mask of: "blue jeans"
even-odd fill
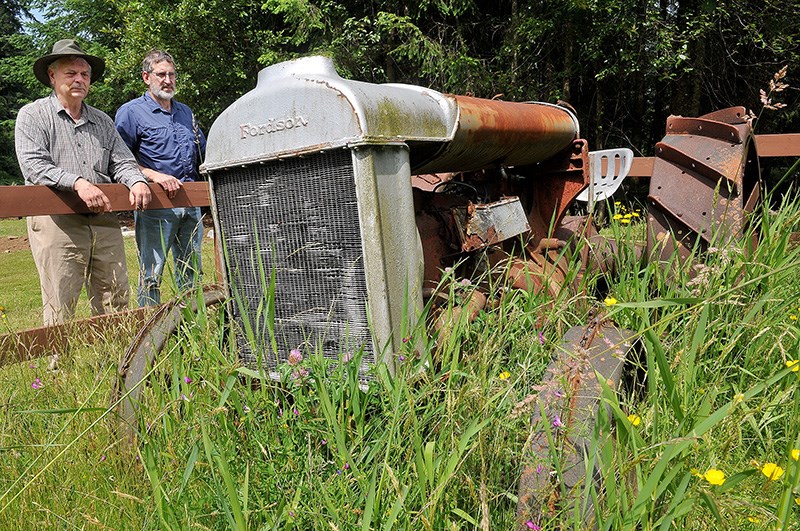
[[[200,208],[190,207],[189,208],[155,209],[135,212],[135,234],[139,257],[140,269],[138,291],[138,302],[140,306],[160,304],[160,283],[168,252],[172,252],[176,285],[179,290],[183,291],[193,287],[201,272],[201,248],[203,233]]]

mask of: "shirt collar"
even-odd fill
[[[148,110],[152,113],[160,112],[167,115],[173,114],[174,110],[174,101],[172,112],[167,111],[157,102],[155,100],[147,90],[142,96],[146,103]]]
[[[57,97],[54,91],[50,96],[50,100],[57,114],[61,113],[63,110],[63,113],[72,119],[66,109]],[[81,121],[94,122],[88,106],[83,102],[81,102]]]

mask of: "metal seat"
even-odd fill
[[[595,202],[607,199],[617,190],[630,171],[633,159],[633,153],[631,149],[625,148],[616,148],[589,152],[590,179],[589,186],[578,195],[576,199],[587,203],[587,209],[590,214],[593,210]],[[606,172],[603,174],[603,159],[606,159]]]

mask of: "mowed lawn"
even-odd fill
[[[38,327],[42,325],[42,306],[38,275],[26,240],[27,236],[26,219],[0,219],[0,278],[3,288],[0,292],[0,306],[4,317],[0,318],[0,333]],[[125,244],[130,287],[130,308],[136,308],[136,291],[138,268],[135,240],[132,235],[125,237]],[[216,277],[213,240],[209,237],[205,237],[203,247],[204,284],[213,283]],[[89,317],[91,313],[85,291],[81,295],[76,313],[77,318]],[[166,274],[162,286],[162,301],[165,301],[174,294],[174,284],[170,275]],[[124,227],[132,227],[132,219],[122,215],[121,221]],[[209,230],[207,226],[206,236]]]

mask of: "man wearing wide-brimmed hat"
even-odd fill
[[[150,190],[133,156],[115,129],[113,121],[104,113],[84,103],[92,82],[99,79],[106,67],[103,59],[87,54],[71,38],[56,42],[51,52],[37,60],[32,68],[38,81],[53,88],[53,94],[26,105],[20,110],[16,121],[15,144],[19,164],[27,185],[46,185],[59,190],[76,193],[92,213],[28,217],[29,241],[40,278],[45,325],[61,323],[72,316],[83,285],[87,285],[87,292],[94,315],[127,308],[129,296],[127,269],[121,231],[116,215],[112,213],[109,199],[96,184],[118,182],[128,186],[131,208],[145,209],[150,201]]]

